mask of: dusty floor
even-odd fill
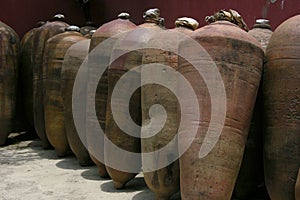
[[[61,200],[96,200],[100,199],[107,200],[155,200],[154,195],[147,187],[141,174],[127,184],[126,190],[115,190],[112,181],[108,179],[103,179],[99,177],[96,166],[86,167],[81,167],[75,157],[71,156],[64,158],[58,158],[54,150],[46,150],[42,149],[40,140],[35,138],[37,136],[29,133],[13,134],[10,135],[6,146],[0,147],[0,200]],[[251,198],[251,200],[265,200],[270,198],[261,197]],[[180,195],[178,194],[171,199],[176,200],[180,199]]]
[[[26,134],[11,134],[7,146],[0,147],[0,199],[3,200],[41,200],[45,199],[64,200],[82,200],[87,199],[92,200],[96,199],[129,200],[150,200],[154,199],[154,195],[147,187],[143,179],[140,175],[128,184],[126,189],[120,191],[114,189],[111,180],[102,179],[98,176],[96,167],[81,167],[78,163],[75,157],[70,156],[62,159],[57,157],[54,150],[43,150],[41,147],[41,142],[33,136]]]

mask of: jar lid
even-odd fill
[[[178,18],[175,22],[175,26],[178,27],[185,27],[190,29],[195,30],[197,29],[199,25],[198,21],[192,18],[186,17],[180,17],[182,18]]]
[[[160,17],[160,10],[157,8],[151,8],[153,9],[148,9],[147,11],[143,13],[143,18],[145,21],[146,22],[150,23],[154,23],[162,27],[164,27],[164,18]]]
[[[150,19],[158,19],[160,16],[160,10],[157,8],[151,8],[153,9],[148,9],[145,13],[144,11],[143,17],[145,20]]]
[[[207,16],[205,19],[205,21],[209,24],[218,21],[228,21],[239,26],[239,27],[247,32],[249,31],[248,27],[244,21],[242,17],[237,11],[230,9],[228,11],[224,10],[221,10],[217,12],[213,15],[211,16]]]

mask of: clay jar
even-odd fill
[[[262,86],[262,79],[260,85],[258,92],[254,109],[251,123],[247,140],[243,159],[238,178],[236,184],[235,188],[235,192],[236,196],[242,199],[246,199],[253,195],[258,190],[259,186],[264,184],[263,161],[263,109]],[[272,34],[271,27],[269,24],[269,20],[263,19],[258,19],[252,30],[249,31],[249,34],[253,36],[261,45],[264,51],[266,50],[269,40]]]
[[[264,55],[261,46],[257,41],[241,28],[247,29],[240,18],[238,18],[240,27],[230,22],[235,20],[228,19],[228,13],[220,12],[219,14],[224,18],[215,20],[210,24],[195,31],[190,37],[195,40],[206,50],[211,59],[202,50],[195,62],[199,62],[204,71],[209,70],[215,64],[223,82],[225,91],[225,102],[221,102],[222,100],[222,93],[214,94],[216,99],[211,99],[212,94],[208,91],[213,91],[221,85],[205,85],[214,77],[213,74],[203,74],[207,77],[202,77],[193,67],[190,63],[184,60],[179,60],[179,67],[178,71],[186,77],[194,88],[198,101],[200,113],[200,118],[193,123],[198,125],[198,131],[190,146],[187,150],[180,158],[180,182],[182,199],[186,199],[190,200],[197,199],[231,199],[232,194],[239,170],[243,155],[255,101],[260,81]],[[179,149],[182,149],[182,144],[186,144],[191,137],[190,132],[191,127],[185,127],[179,137]],[[224,125],[220,129],[220,137],[214,135],[220,125],[210,119],[219,119],[225,117]],[[194,49],[182,43],[179,48],[179,52],[188,52]],[[225,103],[226,109],[223,117],[219,110],[225,109],[223,107],[214,111],[211,106],[217,107],[224,104]],[[229,17],[234,16],[234,12],[230,12]],[[184,117],[189,117],[188,112]],[[206,151],[200,151],[204,147]]]
[[[33,39],[35,34],[39,27],[45,24],[45,22],[39,22],[37,25],[38,27],[32,29],[26,33],[23,37],[21,41],[21,47],[20,64],[21,64],[19,72],[19,82],[20,80],[19,89],[19,94],[20,94],[22,98],[20,99],[22,106],[22,112],[24,115],[26,122],[32,130],[34,129],[33,110],[33,55],[32,57],[33,53],[34,44]]]
[[[57,155],[61,157],[66,155],[69,147],[65,131],[64,113],[63,100],[61,93],[61,70],[63,63],[64,57],[69,47],[79,41],[86,39],[79,32],[79,28],[75,26],[69,26],[64,33],[59,34],[49,39],[46,44],[43,59],[43,70],[44,74],[43,78],[44,94],[44,104],[45,124],[45,128],[47,136],[51,145],[55,148]]]
[[[153,120],[163,118],[164,113],[160,112],[151,117],[150,114],[150,110],[153,105],[158,104],[162,106],[167,114],[167,119],[161,130],[151,137],[141,139],[142,149],[143,154],[160,150],[167,145],[173,147],[160,156],[159,152],[152,157],[147,156],[143,156],[142,160],[144,176],[145,181],[148,187],[155,193],[156,199],[168,199],[180,190],[180,185],[179,178],[180,174],[179,165],[179,160],[176,159],[165,167],[150,171],[148,164],[151,163],[157,167],[162,160],[168,161],[171,158],[178,158],[177,145],[177,139],[173,140],[177,135],[180,120],[177,115],[177,107],[178,101],[170,89],[163,85],[153,84],[143,85],[141,90],[142,94],[142,113],[143,127],[148,126],[148,128],[143,130],[142,136],[150,133],[151,131],[157,129],[157,123],[149,123]],[[145,51],[143,57],[143,64],[160,64],[168,66],[174,69],[174,71],[166,73],[164,68],[158,69],[151,73],[147,72],[148,68],[141,67],[141,77],[144,83],[148,78],[150,82],[154,75],[160,80],[166,80],[168,85],[172,85],[175,89],[177,85],[177,78],[176,73],[178,61],[178,45],[184,34],[191,35],[198,25],[197,22],[189,18],[179,18],[175,23],[177,27],[172,30],[165,30],[157,31],[148,42],[146,46],[150,48]],[[161,48],[151,48],[153,46],[159,47],[161,44],[163,48],[169,49],[169,51]],[[176,34],[176,32],[180,32],[180,34]],[[157,67],[154,65],[150,67]]]
[[[34,42],[32,53],[32,58],[33,64],[32,62],[33,74],[33,105],[34,111],[33,109],[34,124],[35,130],[38,135],[42,141],[42,146],[46,149],[51,147],[46,135],[45,128],[44,112],[43,93],[43,56],[46,43],[48,39],[60,33],[63,33],[69,25],[64,22],[64,16],[59,14],[54,16],[53,22],[48,22],[39,28],[38,29],[33,36],[33,44]]]
[[[99,62],[103,59],[105,60],[110,58],[110,52],[107,52],[107,54],[99,54],[96,49],[95,52],[91,53],[97,46],[107,39],[115,35],[134,29],[137,26],[129,20],[129,14],[125,13],[121,13],[118,19],[109,22],[104,24],[96,30],[92,37],[89,50],[90,54],[88,62],[88,74],[87,95],[86,123],[86,134],[87,140],[88,150],[93,161],[97,165],[99,173],[101,177],[109,177],[104,163],[104,147],[103,136],[99,139],[100,141],[94,139],[97,138],[94,134],[99,134],[97,130],[97,126],[94,124],[100,124],[101,129],[105,134],[106,130],[105,122],[106,120],[107,96],[108,92],[108,87],[107,68],[105,71],[99,81],[96,90],[95,99],[91,98],[94,92],[90,90],[93,86],[91,80],[97,80],[98,78],[95,72],[99,66]],[[97,120],[92,119],[94,110],[96,110]],[[92,105],[92,102],[95,102],[95,107],[88,105]],[[110,175],[113,176],[112,172]]]
[[[82,107],[79,109],[85,110],[86,104],[73,105],[72,99],[74,83],[79,69],[83,62],[87,58],[90,44],[90,39],[86,39],[78,42],[72,45],[68,50],[65,55],[63,65],[61,71],[61,95],[63,99],[64,111],[65,131],[70,148],[77,158],[79,162],[82,166],[90,165],[92,162],[85,146],[86,144],[85,130],[78,130],[82,133],[78,133],[77,129],[74,123],[73,113],[73,109],[78,109],[78,105]],[[80,84],[80,94],[84,97],[86,90],[86,85],[84,82]],[[82,112],[80,117],[82,117],[81,120],[85,120],[85,112]]]
[[[263,82],[264,114],[264,158],[265,180],[268,192],[271,199],[294,199],[294,190],[297,178],[300,160],[299,150],[300,144],[300,106],[299,102],[300,96],[300,92],[299,88],[300,82],[300,57],[299,53],[300,41],[300,14],[287,20],[277,27],[270,39],[266,52],[266,59],[264,71]]]
[[[20,42],[17,34],[12,28],[0,21],[0,46],[1,50],[0,59],[0,145],[4,145],[8,136],[13,129],[14,122],[16,113],[16,97],[17,87],[16,89],[17,82],[17,78],[19,59],[19,54]]]

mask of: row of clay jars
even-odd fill
[[[65,55],[68,49],[75,43],[86,39],[80,32],[79,34],[80,29],[75,26],[70,26],[66,28],[64,33],[58,34],[52,37],[47,41],[44,52],[43,61],[43,95],[45,127],[46,134],[48,139],[50,143],[55,149],[58,156],[65,156],[69,149],[68,141],[67,136],[65,130],[65,126],[64,109],[63,98],[61,94],[61,71]]]
[[[20,61],[21,63],[19,75],[19,88],[18,94],[21,96],[17,98],[21,101],[18,112],[24,113],[24,123],[26,123],[28,127],[22,129],[22,131],[32,129],[34,129],[35,124],[34,119],[33,92],[33,71],[34,65],[40,65],[43,54],[42,51],[36,51],[37,46],[40,46],[39,50],[43,50],[46,41],[51,37],[55,35],[63,32],[64,28],[68,26],[64,21],[64,16],[59,14],[54,16],[53,22],[39,22],[37,27],[32,29],[25,34],[22,39],[21,44],[21,56]],[[43,125],[39,122],[43,120],[41,118],[36,120],[36,124],[39,124],[38,128],[36,129],[39,136],[41,136],[42,141],[45,148],[49,148],[49,143],[44,134]],[[80,29],[80,32],[84,35],[88,35],[88,31],[95,29],[94,27],[90,26],[85,26]],[[41,40],[37,41],[37,34],[42,36]],[[37,115],[39,112],[43,112],[42,111],[35,111]],[[39,52],[35,56],[35,51]],[[35,83],[35,90],[37,90],[37,87]]]
[[[262,87],[262,79],[261,81],[256,100],[249,132],[247,140],[242,163],[236,183],[235,190],[235,195],[240,199],[246,199],[258,192],[262,193],[267,191],[258,191],[258,189],[264,189],[263,149],[263,110]],[[268,20],[262,19],[258,19],[252,30],[249,31],[249,34],[253,36],[261,45],[264,51],[265,52],[270,38],[272,34],[271,27]]]
[[[300,164],[300,156],[299,152],[300,144],[300,88],[300,58],[299,54],[300,46],[300,14],[285,21],[276,29],[272,35],[266,50],[266,59],[263,80],[264,118],[264,157],[265,179],[268,192],[272,200],[283,199],[299,199],[299,184],[295,186],[296,182],[300,183],[297,177]],[[295,192],[297,196],[295,198]]]
[[[0,21],[0,47],[1,51],[0,58],[0,145],[4,145],[9,134],[13,129],[16,113],[16,103],[17,87],[16,89],[17,81],[18,67],[19,53],[20,43],[19,38],[15,31],[12,28]]]
[[[114,179],[114,180],[117,184],[114,186],[119,187],[120,187],[120,183],[123,184],[121,185],[123,188],[123,186],[128,180],[125,179],[125,180],[122,179],[123,177],[124,179],[124,172],[117,171],[113,170],[112,175],[113,173],[113,177],[116,177],[112,179]],[[156,193],[159,194],[157,195],[163,194],[162,196],[166,195],[162,193],[164,192],[162,191],[160,191]],[[152,179],[151,174],[149,180],[151,180]],[[121,179],[122,180],[118,180],[120,179],[119,177],[122,177]],[[114,171],[115,173],[116,171],[116,175],[114,175]],[[163,174],[163,172],[160,172],[160,174]],[[125,172],[125,178],[127,174]],[[148,176],[145,173],[146,177]],[[154,172],[152,173],[156,173],[158,172]],[[147,63],[147,61],[144,62]],[[128,178],[131,179],[131,177]],[[148,183],[148,184],[152,185],[149,183]],[[164,179],[163,177],[162,180]],[[153,26],[152,24],[151,26]],[[121,176],[120,175],[121,173]],[[146,181],[147,183],[147,180]],[[155,192],[155,189],[154,190]]]
[[[126,182],[135,176],[135,174],[133,173],[129,173],[120,171],[115,169],[111,169],[110,167],[107,167],[108,171],[112,170],[110,174],[112,177],[114,181],[115,185],[116,188],[120,188],[123,187]],[[119,135],[117,134],[119,133],[113,134],[113,137],[111,136],[109,130],[108,133],[105,129],[105,132],[109,139],[111,140],[115,139],[116,140],[111,142],[116,142],[121,141],[121,143],[117,145],[123,145],[125,149],[126,148],[122,143],[123,140],[124,142],[124,137],[117,137],[121,135],[123,135],[122,134],[121,130]],[[150,181],[153,177],[150,173],[147,179],[147,173],[145,173],[145,177],[146,181],[150,186],[151,188],[153,182]],[[167,195],[160,191],[160,192],[157,192],[158,197],[160,194],[158,193],[161,193],[164,198],[166,198]],[[156,26],[152,22],[148,25],[152,28]],[[110,118],[109,116],[110,112],[106,112],[108,113],[107,122],[109,124]],[[251,94],[255,97],[256,91],[255,90],[252,94],[250,90],[250,96]],[[113,87],[115,83],[113,80],[115,79],[112,79],[112,87]],[[145,108],[146,112],[143,116],[147,116],[147,108]],[[146,64],[148,60],[143,60],[142,62]],[[112,128],[114,126],[108,126],[105,128]],[[100,81],[100,86],[104,87],[106,85],[102,85]],[[148,26],[147,22],[146,24],[142,25],[147,27]],[[145,149],[147,149],[147,145],[144,145]],[[112,71],[115,67],[111,67]],[[109,156],[105,156],[103,157],[109,158]],[[237,170],[236,168],[235,173],[237,173],[238,169]],[[231,183],[235,181],[231,179]],[[247,123],[246,122],[244,126],[246,127]],[[142,143],[142,150],[143,148],[143,141]],[[87,139],[88,141],[89,139],[89,135]],[[154,174],[158,172],[153,172]],[[99,152],[101,151],[97,151],[95,152]],[[106,151],[104,154],[106,155]],[[154,188],[151,189],[155,190]],[[105,96],[104,99],[106,99]],[[101,145],[98,146],[101,147]],[[149,181],[147,181],[148,178]],[[145,58],[147,57],[146,55]],[[104,92],[105,93],[106,89]],[[250,106],[252,105],[247,105]],[[110,107],[109,105],[108,108]],[[163,177],[162,180],[164,179]]]
[[[114,114],[125,117],[116,123],[111,109],[112,103],[111,96],[116,84],[122,76],[130,70],[143,64],[156,63],[160,60],[165,60],[169,65],[172,61],[173,66],[178,66],[174,62],[174,58],[166,52],[163,53],[158,50],[143,49],[155,41],[153,37],[163,30],[158,24],[158,16],[150,16],[156,18],[151,20],[151,18],[144,15],[147,18],[145,23],[126,34],[120,43],[122,44],[121,49],[113,49],[118,53],[122,52],[127,54],[122,56],[113,62],[108,71],[108,95],[106,117],[106,127],[105,134],[109,140],[120,148],[133,153],[140,153],[141,149],[144,154],[149,150],[153,150],[153,143],[168,143],[162,139],[174,137],[174,131],[162,131],[163,138],[158,137],[147,140],[140,141],[140,128],[134,129],[135,132],[125,133],[119,125],[128,126],[128,114],[125,107],[129,104],[130,117],[134,123],[140,126],[142,122],[147,123],[146,119],[148,115],[148,106],[152,103],[148,97],[149,91],[151,95],[155,94],[148,90],[139,89],[134,92],[129,102],[124,101],[124,98],[128,92],[131,86],[132,82],[127,82],[122,85],[123,88],[129,87],[120,91],[122,94],[117,95],[122,99],[114,99],[118,104]],[[144,172],[144,179],[151,190],[156,193],[157,198],[167,198],[179,190],[179,165],[173,164],[159,171],[146,172],[148,161],[143,160],[146,162],[141,164]],[[136,172],[125,171],[117,167],[106,166],[107,169],[114,182],[114,186],[119,189],[124,187],[126,183],[136,176]],[[129,157],[118,158],[118,164],[124,169],[131,164],[127,162],[133,162],[132,167],[138,171],[141,163],[139,158],[133,159]],[[115,151],[109,147],[109,143],[104,142],[104,155],[106,163],[113,163],[117,156]],[[134,69],[134,78],[136,82],[141,82],[142,75],[139,69]],[[130,45],[137,48],[132,51],[125,53],[129,49],[123,47],[126,43],[130,50]],[[177,110],[172,103],[175,114],[175,119]],[[165,184],[167,180],[173,179]],[[174,38],[173,42],[178,40]],[[154,175],[158,173],[158,177]],[[144,98],[142,98],[144,93]]]
[[[195,31],[191,36],[196,41],[206,50],[210,57],[211,61],[207,58],[207,53],[200,53],[196,61],[202,63],[203,70],[211,68],[212,61],[216,66],[221,76],[225,89],[225,95],[218,93],[213,98],[209,90],[217,91],[220,85],[210,85],[211,89],[205,84],[210,82],[213,76],[209,73],[205,80],[198,75],[196,71],[191,64],[186,61],[180,61],[179,68],[179,72],[188,78],[195,90],[198,100],[201,118],[196,122],[199,126],[196,136],[188,150],[180,158],[180,182],[182,199],[230,199],[233,191],[240,167],[246,142],[252,114],[261,76],[264,54],[260,44],[251,36],[239,27],[232,23],[222,20],[203,27]],[[185,127],[184,132],[179,135],[179,149],[181,149],[180,145],[185,144],[193,137],[190,132],[191,127]],[[225,116],[215,115],[211,106],[217,106],[224,105],[222,100],[225,96],[226,104]],[[226,118],[219,137],[215,135],[222,117]],[[188,53],[193,54],[191,47],[183,45],[178,51]],[[190,113],[181,113],[183,118],[189,118]],[[211,118],[217,119],[217,121],[211,121]]]

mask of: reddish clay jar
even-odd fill
[[[180,121],[177,115],[177,106],[178,104],[176,96],[166,87],[155,84],[149,84],[141,88],[142,96],[142,114],[143,126],[147,126],[150,120],[149,115],[149,110],[155,103],[163,106],[167,113],[167,120],[163,127],[156,135],[149,138],[142,138],[141,141],[143,153],[147,153],[160,150],[163,146],[170,145],[173,147],[164,156],[158,155],[150,158],[145,156],[142,160],[145,181],[150,190],[151,190],[155,193],[156,199],[166,200],[176,193],[180,190],[180,180],[179,160],[176,159],[167,166],[159,169],[148,172],[144,171],[148,168],[147,163],[156,163],[157,166],[160,159],[178,158],[177,145],[177,140],[171,140],[178,135],[177,134]],[[167,49],[175,49],[174,52],[160,49],[161,48],[150,49],[146,49],[143,56],[143,64],[160,64],[168,66],[174,69],[172,75],[164,72],[164,68],[152,75],[158,76],[160,80],[168,80],[168,83],[176,87],[177,81],[176,71],[178,66],[178,46],[183,34],[191,35],[198,26],[198,23],[189,18],[181,18],[176,21],[176,27],[172,30],[157,30],[150,40],[148,41],[147,46],[159,46],[163,44],[163,47]],[[141,78],[144,80],[152,76],[144,73],[143,67],[141,70]],[[155,117],[159,118],[164,116],[155,115]],[[149,129],[155,129],[154,124]],[[175,32],[179,32],[181,34],[176,34]]]
[[[266,57],[263,80],[264,116],[264,163],[265,181],[270,198],[275,200],[280,199],[294,199],[296,181],[300,163],[300,157],[299,153],[300,143],[300,91],[299,87],[300,83],[300,57],[299,53],[300,47],[300,14],[289,19],[279,25],[272,35],[266,51]]]
[[[238,178],[236,182],[235,190],[235,194],[238,198],[242,199],[246,199],[258,192],[257,190],[264,185],[263,159],[263,109],[262,86],[262,81],[261,79],[259,90],[257,96],[250,127],[247,140],[243,159]],[[266,50],[269,40],[272,34],[271,27],[269,24],[269,20],[263,19],[258,19],[252,30],[249,31],[249,34],[253,36],[261,45],[264,51]]]
[[[212,116],[211,108],[212,104],[211,95],[204,79],[190,63],[184,60],[179,60],[179,67],[178,71],[186,77],[194,88],[198,100],[200,113],[200,120],[194,122],[199,125],[196,137],[192,140],[192,144],[180,158],[180,182],[182,199],[194,200],[195,199],[231,199],[241,163],[249,129],[253,110],[260,81],[264,55],[260,44],[246,32],[236,25],[225,20],[218,21],[214,22],[195,31],[191,36],[196,41],[206,50],[210,58],[208,60],[205,52],[199,54],[199,58],[193,62],[201,62],[203,68],[211,66],[211,60],[216,66],[221,76],[225,89],[226,108],[225,113],[225,121],[219,138],[210,137],[204,140],[209,129],[211,117],[222,117],[220,116]],[[212,150],[203,155],[199,154],[201,147],[214,142],[216,139],[216,144],[212,146]],[[179,145],[184,144],[189,140],[190,135],[182,135],[179,139]],[[188,52],[192,49],[183,43],[179,48],[179,52]],[[218,98],[216,104],[223,105],[222,98]],[[185,133],[189,133],[189,127],[186,127]],[[212,76],[208,75],[205,79],[210,80]],[[218,85],[212,86],[209,87],[218,87]]]
[[[106,114],[108,91],[108,81],[107,74],[108,70],[106,69],[99,81],[96,92],[96,96],[95,99],[91,99],[92,91],[90,91],[92,86],[90,86],[88,81],[87,90],[87,102],[95,101],[95,107],[87,106],[86,113],[86,127],[87,125],[86,133],[88,150],[93,161],[97,165],[99,173],[101,177],[107,177],[110,175],[114,181],[118,182],[122,182],[123,177],[122,175],[118,175],[118,171],[108,174],[105,164],[103,163],[104,157],[104,142],[103,138],[99,139],[102,141],[95,141],[95,136],[92,136],[98,132],[92,124],[99,123],[101,128],[105,135],[106,129],[105,123],[106,119]],[[137,26],[128,19],[130,14],[124,13],[120,14],[118,19],[114,20],[103,25],[96,30],[91,39],[89,51],[90,53],[100,44],[107,39],[115,35],[134,29]],[[89,56],[88,73],[88,79],[98,79],[95,76],[98,66],[98,58],[104,55],[98,55],[96,51]],[[93,110],[96,110],[97,117],[97,121],[92,121],[92,116]]]

